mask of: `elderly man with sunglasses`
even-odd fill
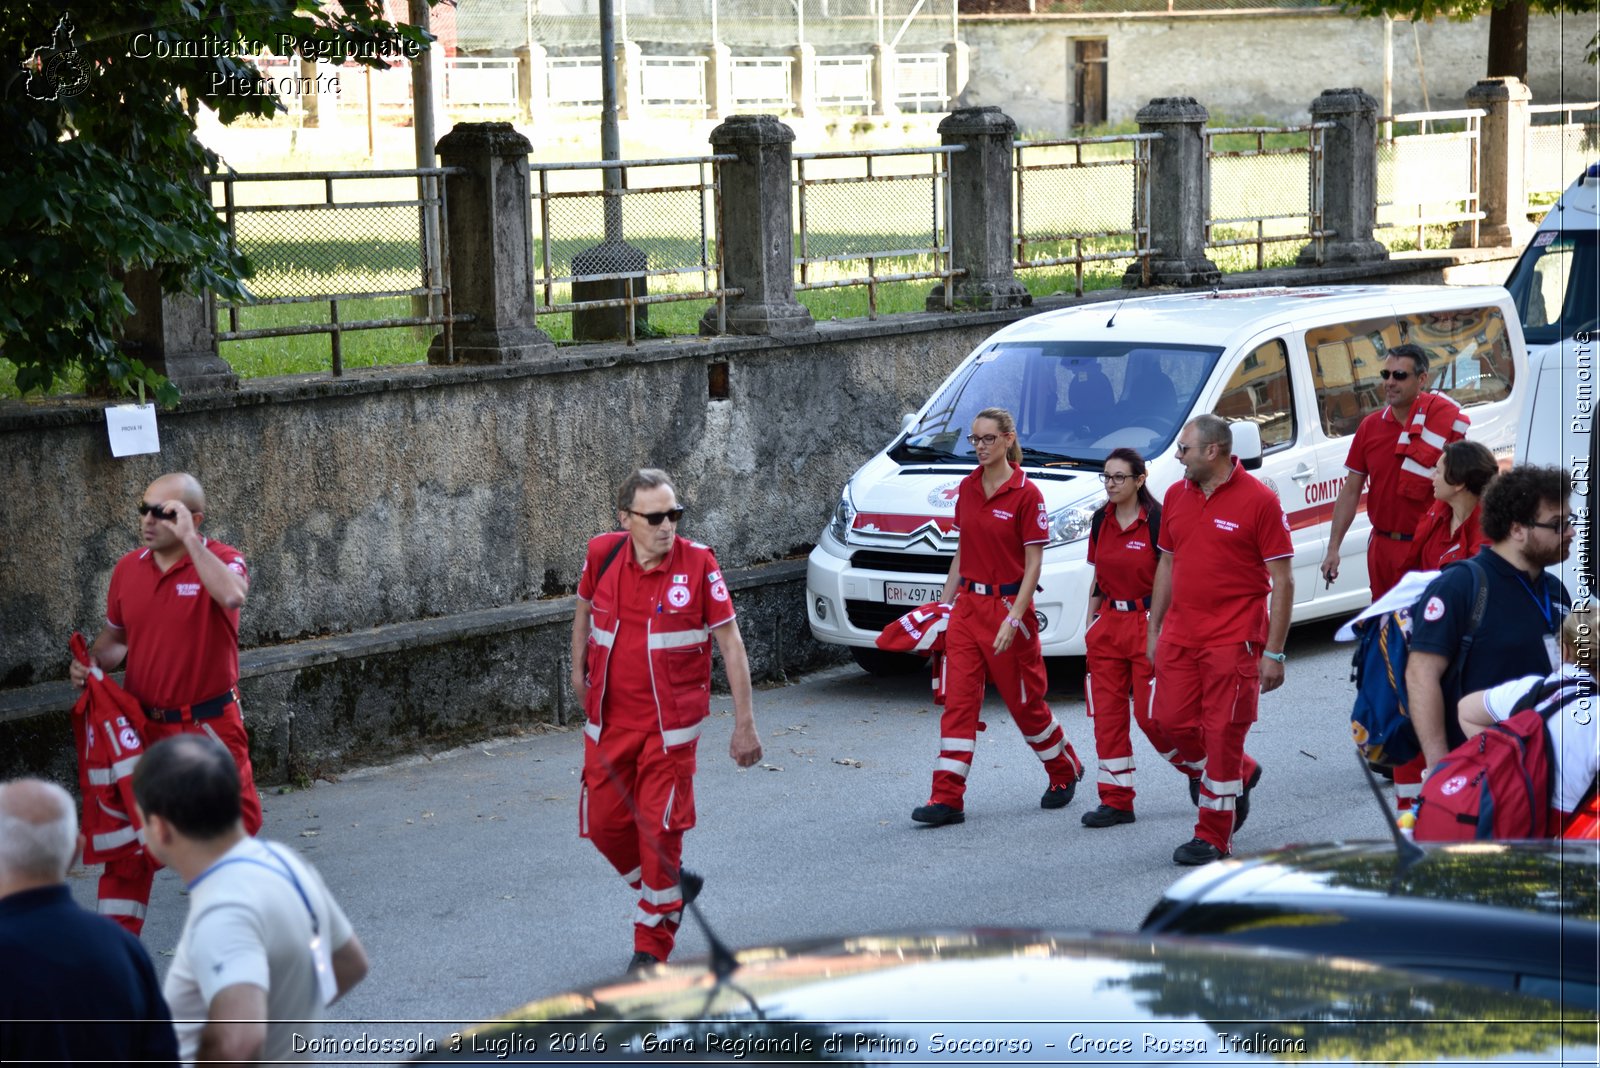
[[[711,549],[676,535],[683,512],[666,472],[643,468],[624,481],[616,497],[619,530],[590,540],[578,589],[571,646],[572,686],[585,708],[585,756],[579,814],[580,836],[588,838],[638,895],[630,972],[668,959],[685,906],[700,890],[700,879],[681,870],[682,835],[696,823],[693,785],[697,744],[709,707],[712,638],[721,653],[735,708],[729,754],[740,768],[756,764],[763,754],[754,723],[749,665],[727,586]]]
[[[226,746],[238,765],[244,826],[253,836],[263,821],[237,692],[239,611],[248,595],[249,575],[243,555],[235,548],[199,534],[207,508],[200,482],[188,473],[170,473],[150,483],[138,505],[142,546],[125,554],[114,567],[108,591],[106,621],[88,652],[93,666],[109,672],[127,663],[123,688],[144,707],[146,744],[180,733],[206,733]],[[154,873],[160,865],[142,851],[107,863],[98,885],[99,911],[136,935],[142,930]],[[72,682],[81,688],[91,667],[74,660],[71,665]]]

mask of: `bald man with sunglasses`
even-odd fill
[[[749,665],[727,586],[711,549],[676,535],[683,512],[666,472],[643,468],[624,481],[617,496],[618,530],[590,540],[577,592],[571,648],[572,686],[585,708],[585,755],[579,815],[581,837],[588,838],[638,895],[630,972],[668,959],[685,906],[700,891],[699,879],[681,871],[682,835],[695,824],[693,781],[698,738],[709,709],[712,638],[721,654],[734,703],[734,725],[728,753],[740,768],[758,763],[763,752],[754,725]]]

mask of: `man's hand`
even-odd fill
[[[993,649],[996,654],[1002,654],[1007,650],[1014,639],[1017,628],[1013,627],[1009,615],[1006,620],[1003,620],[997,631],[993,644]]]
[[[197,533],[192,514],[186,505],[179,499],[173,498],[161,502],[162,509],[171,515],[171,519],[157,517],[157,522],[169,526],[178,540],[187,545],[187,541]]]
[[[761,744],[753,723],[754,722],[736,722],[730,741],[729,755],[740,768],[753,766],[761,760],[763,753]]]
[[[1328,585],[1337,580],[1339,573],[1340,554],[1337,548],[1330,546],[1321,566],[1321,574]]]
[[[1267,656],[1262,656],[1258,662],[1258,675],[1260,682],[1260,693],[1267,693],[1276,689],[1283,684],[1285,676],[1285,665]]]
[[[70,679],[74,687],[82,689],[86,684],[86,680],[90,672],[90,667],[73,657],[70,663],[69,672]]]

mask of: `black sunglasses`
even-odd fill
[[[157,519],[170,520],[175,518],[176,513],[170,510],[165,510],[159,505],[141,501],[136,508],[141,517],[153,514]]]
[[[1392,380],[1399,382],[1404,382],[1412,376],[1412,372],[1400,371],[1392,371],[1385,369],[1379,372],[1381,377],[1384,381]]]
[[[627,509],[630,514],[644,519],[652,527],[659,526],[664,521],[669,520],[675,524],[682,520],[685,510],[682,506],[665,511],[645,513]]]

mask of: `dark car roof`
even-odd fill
[[[669,965],[643,976],[531,1003],[495,1024],[467,1033],[424,1059],[570,1059],[575,1055],[613,1059],[836,1060],[863,1063],[908,1060],[960,1063],[1209,1061],[1334,1059],[1424,1062],[1468,1056],[1594,1061],[1596,1028],[1552,1021],[1548,1003],[1342,960],[1317,959],[1271,951],[1122,937],[1093,937],[1034,930],[990,929],[875,935],[743,951],[731,985],[717,986],[704,964]]]

